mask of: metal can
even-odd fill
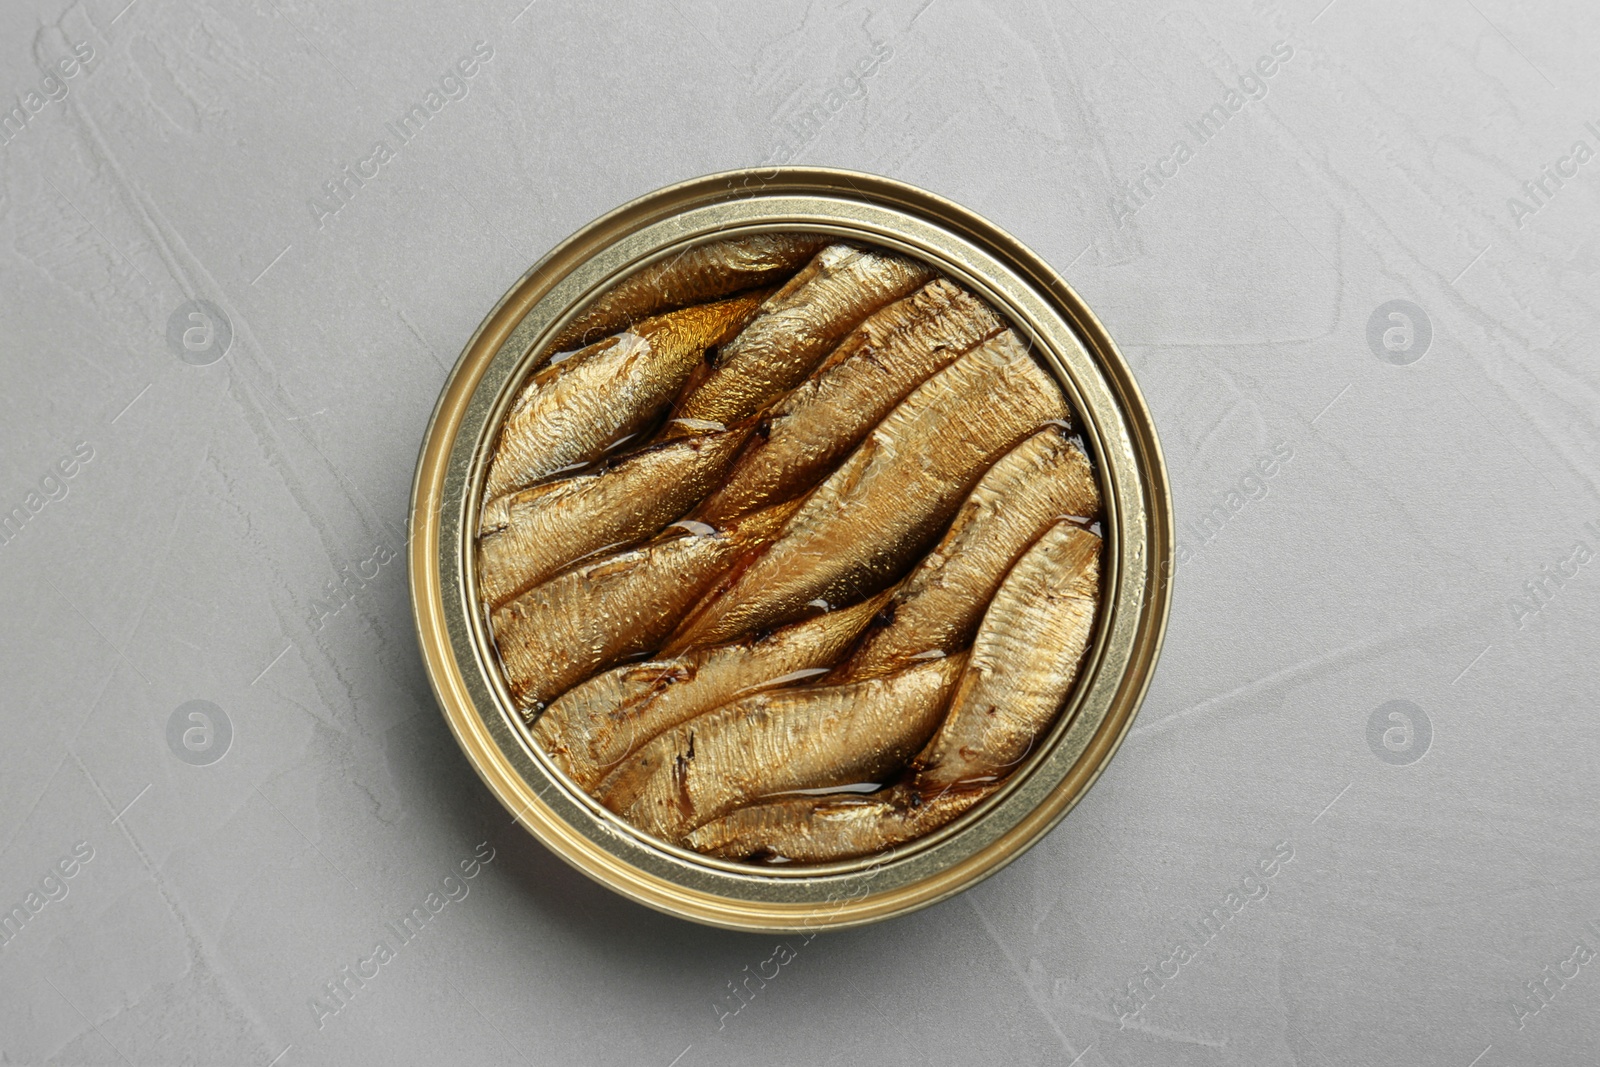
[[[701,923],[740,930],[805,931],[865,924],[925,907],[967,888],[1017,857],[1057,823],[1097,779],[1130,727],[1154,669],[1168,615],[1174,539],[1169,482],[1150,414],[1124,358],[1085,302],[1043,260],[994,224],[938,196],[883,177],[830,169],[777,168],[715,174],[658,190],[597,219],[561,244],[512,286],[475,332],[450,375],[426,431],[413,489],[408,572],[421,652],[443,713],[469,761],[508,811],[547,848],[598,882],[652,908]],[[602,807],[559,772],[523,729],[497,665],[484,613],[471,592],[471,560],[488,450],[534,355],[593,297],[622,277],[698,242],[751,232],[814,231],[869,243],[922,259],[981,295],[1027,335],[1077,411],[1101,481],[1105,548],[1102,610],[1073,694],[1054,727],[998,793],[941,830],[888,852],[848,862],[788,869],[728,862],[687,851],[646,836]]]

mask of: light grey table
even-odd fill
[[[388,5],[286,0],[96,0],[0,10],[0,107],[23,109],[0,131],[0,554],[0,909],[0,1062],[26,1064],[762,1063],[1587,1065],[1600,1057],[1600,884],[1596,635],[1600,630],[1600,376],[1593,360],[1600,261],[1600,20],[1592,4],[1486,0],[1206,3],[637,4],[610,12],[564,0]],[[498,295],[553,244],[595,216],[656,187],[709,171],[783,160],[880,172],[949,195],[1015,232],[1067,275],[1118,338],[1154,407],[1175,486],[1183,557],[1165,653],[1132,736],[1086,801],[1035,850],[975,890],[908,919],[810,940],[725,934],[656,915],[586,882],[513,826],[461,757],[436,710],[416,652],[400,556],[415,452],[447,368]],[[419,905],[431,918],[415,935],[396,928]]]

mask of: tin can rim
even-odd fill
[[[994,873],[1034,844],[1080,800],[1119,746],[1149,685],[1168,617],[1174,540],[1169,483],[1153,421],[1128,365],[1099,321],[1072,288],[1037,255],[1001,228],[948,200],[892,179],[844,170],[782,167],[715,174],[650,192],[579,229],[520,278],[479,325],[449,376],[427,427],[413,484],[408,569],[420,649],[441,710],[472,766],[516,820],[563,860],[625,896],[678,917],[736,930],[795,931],[860,925],[931,905]],[[532,355],[593,295],[622,275],[689,243],[754,230],[818,230],[894,247],[927,260],[980,291],[1026,332],[1070,396],[1095,456],[1106,504],[1106,597],[1094,642],[1072,699],[1057,726],[997,796],[928,838],[862,861],[784,871],[716,861],[649,839],[594,803],[552,766],[518,724],[471,591],[472,545],[487,446]]]

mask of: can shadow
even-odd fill
[[[864,927],[807,934],[751,933],[719,929],[655,911],[625,898],[566,864],[515,823],[467,764],[442,718],[435,714],[411,720],[406,739],[390,747],[390,769],[416,821],[408,830],[421,840],[450,842],[449,849],[488,839],[497,854],[465,909],[472,913],[467,943],[451,950],[459,986],[514,1039],[536,1049],[562,1029],[602,1035],[594,1052],[622,1062],[667,1050],[663,1062],[691,1043],[704,1052],[717,1045],[732,1055],[758,1034],[811,1034],[818,1016],[876,1029],[886,1040],[917,1041],[905,1009],[920,1004],[921,975],[938,972],[950,951],[987,952],[959,897],[920,912]],[[511,1019],[496,987],[521,1008]],[[537,1002],[542,1025],[523,1012]]]

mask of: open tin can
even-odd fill
[[[1156,663],[1169,609],[1173,530],[1169,484],[1152,420],[1128,367],[1105,330],[1076,293],[1040,258],[998,227],[943,198],[885,178],[834,169],[782,168],[711,175],[654,192],[595,221],[565,241],[513,285],[472,336],[445,385],[424,439],[413,489],[409,573],[420,644],[429,677],[450,727],[475,770],[521,825],[564,860],[618,893],[669,914],[733,930],[794,931],[855,926],[925,907],[972,885],[1020,855],[1068,812],[1102,771],[1131,725]],[[706,242],[761,233],[819,233],[917,259],[989,302],[1028,343],[1038,361],[1054,375],[1077,418],[1075,428],[1092,458],[1101,496],[1100,608],[1072,690],[1054,724],[992,794],[950,823],[909,842],[866,857],[824,864],[777,866],[731,861],[690,851],[640,831],[591,798],[535,743],[512,695],[477,588],[475,550],[491,450],[521,386],[551,341],[619,280]]]

